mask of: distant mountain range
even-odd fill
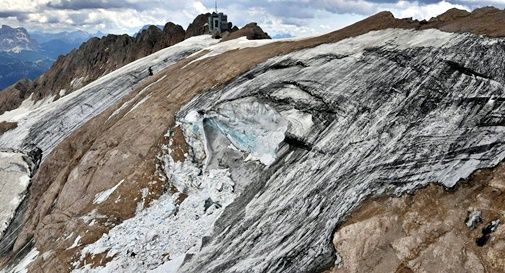
[[[22,27],[14,28],[3,24],[0,30],[0,90],[5,88],[24,78],[33,79],[37,77],[49,69],[52,63],[61,55],[66,54],[86,41],[93,37],[105,35],[101,33],[92,34],[82,31],[50,33],[42,32],[34,32],[30,33]]]
[[[61,54],[65,54],[71,51],[72,49],[77,48],[84,42],[94,37],[100,37],[105,34],[101,33],[91,34],[83,31],[77,30],[79,31],[65,32],[52,33],[40,32],[33,32],[29,34],[39,45],[39,49],[46,54],[51,57],[55,59]]]

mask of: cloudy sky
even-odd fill
[[[91,32],[101,31],[105,33],[133,33],[146,24],[162,24],[171,21],[186,27],[196,15],[212,10],[214,6],[214,0],[56,0],[0,0],[0,24],[5,24],[13,26],[22,26],[31,30],[44,30],[52,32],[63,30],[74,30],[79,29]],[[469,10],[479,7],[490,5],[505,9],[505,0],[486,0],[482,1],[472,0],[420,0],[416,1],[404,0],[399,1],[395,0],[218,0],[219,10],[228,14],[231,21],[240,26],[252,21],[256,21],[268,32],[273,35],[288,33],[295,36],[308,36],[331,31],[350,24],[382,10],[390,10],[398,17],[413,17],[417,19],[428,19],[441,13],[452,7]]]

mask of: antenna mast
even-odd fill
[[[218,11],[217,4],[217,0],[215,0],[215,10],[216,14]]]

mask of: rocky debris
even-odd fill
[[[209,15],[210,17],[210,12],[205,14],[201,14],[197,16],[194,20],[188,27],[186,31],[185,38],[188,39],[188,38],[196,36],[205,34],[209,34],[208,19]]]
[[[500,223],[500,220],[495,220],[493,221],[484,227],[482,229],[482,236],[476,240],[476,242],[477,246],[482,247],[486,245],[490,239],[491,238],[491,234],[496,231]]]
[[[465,221],[465,223],[469,229],[475,229],[481,222],[482,224],[481,211],[479,210],[472,210],[474,211],[469,211],[468,215]]]
[[[257,25],[257,23],[250,23],[245,26],[239,30],[232,28],[232,31],[229,33],[224,33],[222,36],[222,42],[226,41],[236,39],[240,37],[246,37],[250,40],[271,39],[271,37],[261,29],[262,28]]]
[[[42,160],[43,154],[43,150],[34,144],[28,144],[23,147],[23,150],[26,155],[25,157],[25,161],[29,163],[32,177],[36,172]]]
[[[337,252],[342,258],[341,267],[336,267],[326,272],[341,273],[363,273],[372,272],[376,273],[405,272],[466,272],[470,273],[481,272],[502,272],[505,265],[505,228],[499,225],[505,209],[505,191],[492,186],[490,182],[498,178],[501,186],[505,185],[505,180],[498,177],[505,171],[505,163],[493,170],[478,171],[465,183],[450,191],[436,185],[431,185],[418,191],[412,195],[406,195],[402,197],[391,197],[368,200],[349,216],[345,224],[338,228],[333,238],[333,242]],[[478,207],[482,212],[483,220],[490,221],[482,230],[470,229],[461,220],[468,212],[468,207]],[[476,210],[470,209],[475,217],[479,214]]]

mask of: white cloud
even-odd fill
[[[454,4],[444,1],[432,4],[428,4],[422,5],[417,2],[399,1],[395,6],[390,9],[396,17],[403,18],[408,18],[410,17],[421,20],[424,19],[428,20],[429,19],[437,16],[452,8],[464,9],[465,10],[471,10],[466,6],[458,4]]]
[[[14,26],[22,26],[34,30],[71,30],[80,29],[93,32],[98,30],[111,33],[133,33],[146,24],[155,24],[162,25],[169,21],[179,24],[185,27],[199,14],[214,10],[214,0],[57,0],[0,0],[0,24],[8,24]],[[469,9],[484,5],[492,4],[505,6],[505,0],[446,0],[436,3],[432,0],[398,0],[335,0],[243,0],[225,1],[219,1],[220,9],[228,14],[231,21],[240,26],[252,21],[257,21],[269,34],[284,33],[290,33],[299,36],[313,35],[337,29],[373,14],[383,10],[390,10],[398,17],[413,17],[417,19],[427,19],[440,14],[451,8]]]

